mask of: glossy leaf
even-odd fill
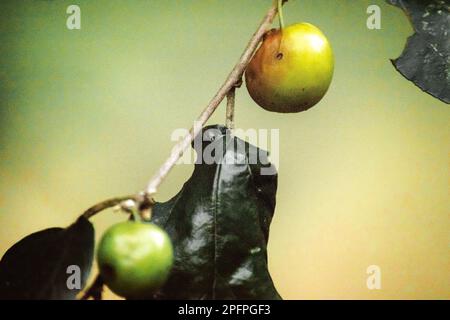
[[[398,59],[392,60],[393,65],[402,75],[413,82],[424,91],[445,102],[450,104],[450,5],[448,1],[436,0],[387,0],[387,2],[401,8],[411,20],[415,33],[409,37],[403,53]]]
[[[86,219],[81,217],[73,224],[67,228],[51,228],[34,233],[24,238],[11,247],[5,254],[0,262],[0,299],[74,299],[80,290],[75,288],[70,290],[67,284],[68,278],[78,272],[67,268],[74,265],[79,267],[81,289],[85,285],[92,265],[94,248],[94,230],[92,224]],[[71,285],[78,282],[69,281]]]
[[[174,244],[175,258],[174,268],[165,286],[154,297],[158,299],[280,299],[268,271],[267,260],[267,246],[270,223],[274,212],[277,183],[276,171],[268,162],[267,153],[236,137],[231,136],[226,128],[221,126],[213,126],[203,129],[204,142],[195,147],[197,154],[212,154],[216,159],[216,164],[197,163],[192,175],[178,194],[166,203],[159,203],[154,207],[153,222],[164,227],[169,234]],[[203,135],[199,135],[196,139],[197,143]]]

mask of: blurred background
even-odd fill
[[[2,0],[0,9],[0,255],[21,238],[35,231],[52,226],[67,226],[88,207],[104,199],[141,190],[172,149],[170,134],[176,128],[188,128],[216,91],[238,59],[248,40],[271,4],[271,0],[258,0],[76,1]],[[278,114],[264,111],[251,100],[244,86],[237,92],[236,125],[241,128],[280,129],[279,184],[276,209],[269,242],[269,267],[277,288],[284,299],[450,299],[450,294],[449,107],[425,93],[397,73],[388,59],[400,56],[407,38],[413,31],[406,16],[400,9],[375,0],[291,0],[284,6],[286,24],[307,21],[319,27],[332,43],[336,59],[334,79],[328,93],[318,105],[306,112],[295,114]],[[178,165],[161,188],[157,200],[164,201],[176,194],[193,170],[193,165]],[[126,219],[110,210],[93,218],[97,239],[110,224]],[[372,3],[381,7],[381,30],[366,29],[367,8]],[[81,7],[81,30],[68,30],[66,8],[75,3]],[[368,290],[366,268],[371,265],[380,266],[382,289]],[[225,123],[225,109],[222,105],[208,124]]]

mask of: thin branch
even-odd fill
[[[145,191],[145,196],[150,197],[156,193],[159,186],[180,158],[196,136],[227,94],[240,80],[245,70],[265,33],[271,24],[278,11],[278,1],[275,0],[260,24],[257,30],[253,35],[246,47],[238,62],[232,70],[221,87],[197,119],[194,125],[186,136],[178,143],[174,147],[168,159],[162,165],[157,172],[151,179],[148,184]]]
[[[124,201],[129,200],[134,200],[137,198],[136,195],[129,195],[131,196],[118,197],[112,198],[101,202],[96,204],[85,211],[85,212],[81,215],[87,219],[88,219],[93,216],[99,212],[111,207],[113,207],[120,204]]]

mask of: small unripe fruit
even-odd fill
[[[255,102],[266,110],[283,113],[290,113],[303,111],[310,108],[320,101],[327,91],[331,82],[334,68],[334,59],[331,47],[327,39],[318,28],[308,23],[298,23],[279,30],[273,29],[266,34],[263,41],[248,66],[245,75],[247,89]]]
[[[164,284],[170,272],[173,262],[173,248],[169,237],[165,231],[159,227],[151,223],[145,223],[129,221],[128,222],[118,223],[107,230],[101,239],[97,253],[97,260],[102,278],[106,285],[115,293],[121,296],[134,299],[150,298],[154,292]]]

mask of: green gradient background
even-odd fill
[[[270,4],[271,0],[123,1],[37,1],[1,1],[0,9],[0,254],[25,235],[46,227],[68,225],[87,207],[108,197],[140,191],[171,150],[170,134],[175,128],[188,127],[213,95],[234,64]],[[244,128],[280,128],[280,157],[278,201],[269,244],[270,270],[277,288],[285,299],[348,298],[377,299],[450,298],[449,141],[450,107],[421,91],[395,71],[388,59],[399,56],[412,29],[406,17],[400,10],[381,1],[362,1],[290,0],[284,9],[286,22],[308,21],[318,26],[328,37],[334,49],[336,62],[334,80],[327,95],[317,106],[306,112],[292,115],[270,113],[259,108],[242,88],[237,94],[237,126]],[[166,200],[176,193],[192,171],[192,165],[177,166],[161,189],[157,200]],[[66,7],[73,2],[81,6],[82,30],[66,29]],[[382,290],[368,290],[366,286],[366,268],[374,263],[382,269]],[[378,4],[382,9],[382,30],[367,30],[366,24],[368,4]],[[94,217],[98,237],[106,227],[125,218],[113,211]],[[208,123],[223,123],[225,111],[223,105]]]

